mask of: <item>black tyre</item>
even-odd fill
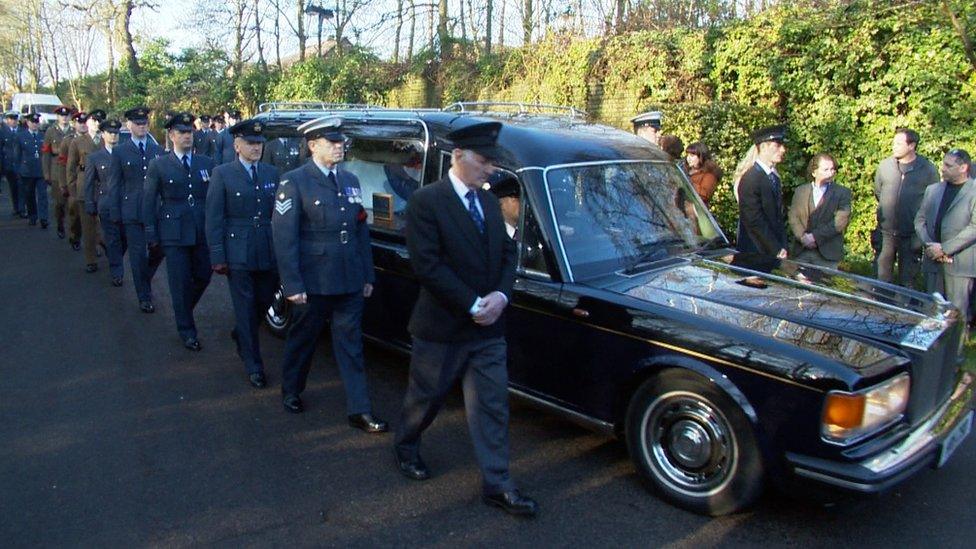
[[[638,470],[660,496],[675,505],[700,514],[717,516],[736,512],[750,505],[762,492],[763,476],[762,460],[751,424],[733,400],[705,378],[688,371],[671,370],[647,381],[636,391],[629,404],[626,420],[626,437],[629,453]]]
[[[265,321],[271,333],[278,338],[285,338],[291,321],[291,308],[289,303],[283,294],[282,289],[280,288],[275,292],[275,297],[265,316]]]

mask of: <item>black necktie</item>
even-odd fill
[[[327,178],[329,182],[330,183],[337,188],[337,183],[335,175],[335,173],[331,171],[327,173]]]
[[[188,158],[185,154],[182,158],[182,163],[184,168],[189,175],[190,169],[190,164]]]
[[[781,180],[777,172],[772,171],[768,174],[772,183],[773,190],[777,197],[781,197]]]
[[[466,195],[468,202],[468,208],[469,214],[477,227],[478,231],[483,234],[485,230],[484,220],[476,204],[476,193],[471,189]]]
[[[257,182],[257,171],[256,166],[252,164],[250,168],[250,172],[251,178],[253,182]]]
[[[145,157],[145,146],[143,142],[140,142],[138,143],[140,152],[143,157]]]

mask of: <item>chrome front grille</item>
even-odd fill
[[[958,372],[959,341],[962,336],[964,326],[960,323],[956,323],[944,331],[938,339],[925,351],[911,350],[910,354],[912,361],[911,368],[912,382],[910,399],[906,415],[911,425],[915,425],[923,421],[950,397]]]

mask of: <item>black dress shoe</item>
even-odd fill
[[[25,219],[27,219],[29,216],[30,215],[26,212],[20,212],[19,217]]]
[[[184,341],[184,347],[192,351],[198,351],[202,350],[202,346],[197,338],[189,338]]]
[[[35,226],[37,225],[37,221],[35,220],[29,220],[29,225],[31,226]]]
[[[375,417],[371,414],[367,413],[357,414],[348,416],[348,421],[350,426],[360,429],[368,433],[381,433],[389,431],[387,422]]]
[[[151,301],[143,301],[139,303],[140,310],[144,313],[155,313],[155,307]]]
[[[124,278],[120,277],[115,278],[113,277],[111,281],[112,286],[117,287],[121,287],[123,284],[123,279]]]
[[[47,229],[49,224],[48,223],[47,221],[42,220],[41,219],[40,224],[41,229]]]
[[[290,394],[283,397],[283,405],[285,409],[289,412],[293,413],[298,414],[303,412],[303,405],[301,400],[299,396]]]
[[[62,228],[58,228],[57,230],[57,234],[58,238],[63,239],[65,238],[65,230]]]
[[[86,273],[94,273],[98,270],[98,266],[94,263],[91,263],[86,265]]]
[[[538,506],[536,502],[530,498],[521,496],[517,490],[497,494],[487,495],[483,495],[482,499],[486,504],[499,507],[508,513],[514,515],[531,517],[536,515],[538,511]]]
[[[252,387],[260,389],[267,386],[266,379],[263,373],[254,373],[249,375],[249,381]]]
[[[430,474],[429,470],[423,461],[419,456],[414,460],[404,459],[400,455],[395,449],[394,452],[395,458],[400,472],[406,477],[412,480],[422,481],[430,478]]]
[[[81,247],[80,242],[76,241],[72,241],[70,242],[71,248],[75,251],[79,251]]]

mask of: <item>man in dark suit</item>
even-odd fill
[[[791,256],[795,260],[812,264],[836,268],[844,255],[844,235],[851,215],[851,190],[834,182],[836,171],[836,163],[830,155],[822,153],[814,156],[809,163],[808,170],[812,182],[797,187],[794,193],[788,217],[791,230],[795,239],[795,244]]]
[[[39,130],[40,114],[34,113],[26,115],[26,130],[16,134],[14,145],[14,154],[18,161],[18,178],[21,186],[21,190],[26,196],[25,201],[30,225],[36,225],[40,217],[41,228],[46,229],[48,225],[47,189],[42,166],[42,152],[44,137]]]
[[[783,210],[782,181],[775,168],[782,161],[786,151],[785,142],[785,126],[773,126],[758,130],[751,135],[758,150],[756,163],[743,176],[739,185],[739,216],[737,247],[742,252],[757,253],[782,259],[787,258],[787,243]]]
[[[283,173],[297,168],[303,164],[307,158],[307,150],[304,146],[300,138],[286,137],[279,137],[268,140],[265,145],[262,157],[262,161],[278,168]]]
[[[178,333],[187,349],[194,351],[201,350],[193,315],[193,310],[209,284],[211,276],[211,267],[205,233],[205,206],[208,186],[214,163],[209,157],[192,154],[193,128],[193,115],[184,112],[176,115],[167,124],[166,129],[173,148],[171,152],[150,162],[147,172],[143,201],[143,215],[146,231],[146,241],[151,248],[161,245],[166,259],[166,269]]]
[[[109,186],[111,220],[123,223],[123,235],[127,245],[132,278],[141,311],[145,313],[153,313],[155,309],[152,299],[151,283],[157,269],[164,259],[160,247],[148,248],[145,239],[145,227],[142,216],[142,200],[144,184],[149,162],[165,153],[158,143],[148,135],[148,117],[151,110],[145,107],[136,107],[123,113],[131,136],[112,149],[112,153],[119,167],[111,175],[112,179]]]
[[[211,116],[203,114],[196,120],[195,127],[193,134],[193,154],[207,156],[213,158],[212,141],[210,138],[210,126]]]
[[[122,287],[124,271],[123,260],[126,246],[121,219],[121,212],[117,210],[117,204],[112,204],[110,189],[114,175],[119,169],[118,161],[112,156],[112,150],[118,145],[121,122],[113,119],[104,121],[99,124],[102,146],[88,156],[85,170],[83,191],[85,203],[85,214],[93,216],[97,215],[101,227],[110,268],[111,284],[116,287]]]
[[[0,124],[0,149],[2,149],[1,175],[6,179],[12,206],[12,213],[14,217],[27,217],[24,198],[20,191],[20,186],[17,174],[18,161],[15,148],[15,139],[19,130],[18,123],[18,114],[12,111],[5,114],[3,124]]]
[[[388,431],[387,422],[373,416],[367,389],[363,352],[361,324],[365,298],[371,297],[375,278],[366,212],[362,204],[362,193],[359,181],[354,175],[337,167],[344,157],[345,137],[341,130],[341,118],[324,118],[311,121],[298,128],[304,133],[311,151],[311,161],[283,175],[276,198],[272,223],[276,258],[285,296],[293,306],[293,323],[287,335],[282,376],[283,405],[288,412],[302,413],[303,406],[300,396],[305,387],[316,345],[326,321],[330,319],[334,354],[346,390],[348,420],[351,426],[373,434]]]
[[[494,144],[501,129],[499,122],[482,122],[459,128],[446,136],[454,145],[448,177],[414,192],[408,205],[406,233],[412,268],[422,288],[408,325],[413,341],[409,383],[395,440],[395,456],[401,473],[414,480],[425,480],[431,476],[419,453],[421,434],[433,421],[455,381],[461,379],[470,434],[483,478],[483,501],[513,514],[531,516],[537,513],[537,502],[520,494],[509,474],[508,395],[504,311],[512,295],[516,263],[516,243],[507,235],[498,199],[481,187],[493,171]]]
[[[256,388],[265,388],[266,382],[258,338],[261,319],[273,301],[278,282],[272,243],[271,219],[280,172],[273,166],[259,162],[265,140],[263,123],[247,119],[228,130],[234,135],[238,161],[220,165],[214,169],[207,194],[206,209],[206,229],[212,270],[219,274],[227,275],[235,319],[235,327],[232,333],[240,357],[244,362],[250,384]]]

